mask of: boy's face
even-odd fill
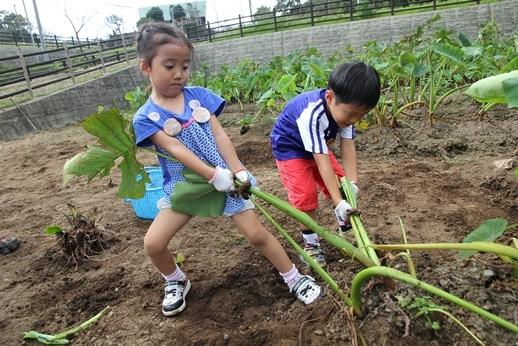
[[[327,89],[325,93],[325,97],[327,104],[328,109],[332,116],[335,121],[340,128],[344,128],[357,122],[361,120],[371,109],[369,106],[366,106],[348,103],[336,103],[336,98],[332,90]]]

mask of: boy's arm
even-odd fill
[[[334,206],[338,205],[343,199],[339,190],[337,179],[331,164],[328,154],[322,154],[314,153],[313,155],[318,168],[320,174],[333,202]]]
[[[340,145],[341,153],[342,165],[345,171],[346,176],[348,179],[356,184],[358,183],[357,162],[357,154],[354,139],[340,138]]]
[[[234,146],[230,139],[222,127],[218,120],[216,116],[212,115],[210,119],[210,123],[212,132],[214,136],[218,150],[223,159],[228,166],[231,172],[235,173],[246,169],[240,161],[237,154]]]

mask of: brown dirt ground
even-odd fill
[[[0,151],[3,181],[0,187],[0,238],[16,235],[22,242],[20,249],[8,255],[0,255],[0,307],[0,343],[4,345],[20,344],[23,331],[33,330],[53,334],[67,329],[89,318],[108,305],[111,311],[89,329],[75,336],[72,342],[81,345],[350,345],[353,329],[336,297],[330,294],[308,308],[291,297],[274,268],[236,231],[230,220],[196,218],[171,241],[170,248],[186,256],[183,268],[193,283],[186,310],[175,318],[164,318],[161,313],[162,279],[143,252],[142,239],[150,223],[135,217],[132,208],[116,197],[118,172],[110,179],[97,180],[87,184],[80,180],[65,188],[61,184],[61,170],[66,160],[95,142],[78,125],[62,129],[42,132],[22,139],[2,143]],[[496,169],[493,160],[516,157],[518,141],[518,111],[501,108],[492,111],[481,121],[473,117],[476,106],[465,99],[455,99],[441,109],[442,116],[432,128],[420,117],[408,117],[399,129],[373,127],[358,136],[362,220],[373,241],[387,243],[401,243],[398,217],[403,218],[409,242],[457,242],[488,218],[502,217],[512,224],[518,223],[518,179],[511,170]],[[455,252],[415,252],[413,256],[421,279],[466,299],[514,323],[518,323],[518,280],[512,277],[512,268],[490,255],[479,255],[463,262]],[[426,294],[400,283],[394,292],[375,282],[363,288],[364,311],[355,321],[355,328],[370,345],[471,345],[476,343],[463,330],[442,315],[433,315],[441,324],[440,331],[434,331],[412,312],[400,308],[395,297],[413,297]],[[43,235],[46,225],[66,226],[67,202],[76,205],[80,212],[106,229],[107,242],[105,251],[77,265],[65,259],[54,236]],[[268,137],[269,125],[254,127],[241,137],[236,126],[227,127],[240,157],[257,178],[263,189],[285,199],[270,151]],[[488,345],[518,345],[516,335],[478,316],[436,298],[436,302],[445,306]],[[362,268],[327,245],[328,270],[346,291],[353,276]],[[335,229],[331,208],[324,200],[320,224]],[[272,210],[278,221],[298,237],[295,221]],[[230,107],[221,119],[233,124],[239,112]],[[504,243],[518,235],[515,229],[498,240]],[[496,275],[490,279],[484,279],[483,270],[492,270]],[[143,163],[156,163],[154,158],[142,154]],[[301,266],[295,251],[288,250],[295,263]],[[404,263],[397,261],[392,265],[406,271]]]

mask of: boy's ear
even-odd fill
[[[328,89],[326,89],[325,94],[325,99],[328,104],[333,104],[334,100],[334,94],[332,90]]]
[[[139,67],[142,72],[146,75],[147,75],[151,72],[150,71],[151,68],[149,63],[143,59],[140,59],[139,62]]]

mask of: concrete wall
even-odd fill
[[[414,31],[416,27],[428,20],[433,14],[429,13],[413,14],[358,21],[259,35],[214,43],[206,42],[195,44],[195,54],[197,63],[207,64],[210,73],[217,71],[222,64],[232,65],[245,57],[265,63],[275,56],[283,56],[315,46],[322,53],[327,56],[349,45],[358,50],[368,39],[389,42],[397,41],[403,36]],[[0,140],[7,140],[17,138],[34,131],[26,116],[40,129],[60,127],[79,121],[96,110],[98,105],[123,107],[126,103],[123,99],[125,92],[146,82],[134,66],[127,69],[37,100],[20,105],[23,113],[15,107],[0,113]],[[493,18],[504,35],[511,35],[518,27],[518,0],[505,0],[497,3],[471,6],[457,9],[437,11],[442,17],[437,26],[449,28],[457,32],[462,32],[471,38],[475,38],[481,26]]]
[[[206,64],[210,73],[217,71],[221,65],[226,64],[231,66],[240,60],[246,58],[262,62],[267,62],[274,56],[285,56],[291,53],[303,51],[309,47],[316,47],[324,56],[328,56],[345,47],[350,45],[357,51],[369,40],[377,40],[383,42],[395,42],[413,31],[433,16],[434,12],[401,15],[313,27],[246,37],[214,43],[203,42],[195,45],[195,54],[196,62]],[[475,39],[481,26],[494,18],[499,28],[504,35],[510,35],[517,29],[518,21],[518,0],[504,0],[496,3],[470,6],[456,9],[435,11],[442,17],[434,26],[447,28],[457,32],[462,32],[470,38]]]
[[[124,94],[137,86],[145,84],[145,79],[135,66],[121,71],[113,73],[92,81],[84,83],[60,92],[23,104],[0,113],[0,140],[7,140],[14,139],[35,131],[31,123],[39,130],[61,127],[80,121],[86,116],[96,111],[98,106],[102,105],[107,108],[114,107],[124,108],[128,103],[124,99]]]

